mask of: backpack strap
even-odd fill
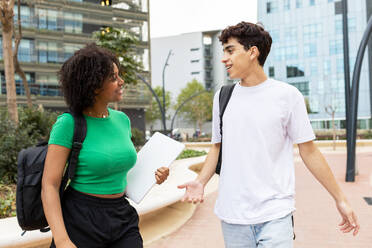
[[[231,97],[233,91],[236,84],[228,84],[230,85],[226,85],[221,88],[219,96],[219,110],[220,126],[221,144],[222,144],[222,123],[223,123],[222,119],[228,103]],[[216,174],[220,174],[221,167],[222,161],[222,145],[221,146],[220,148],[218,160],[216,167]]]
[[[235,84],[231,84],[223,86],[222,87],[220,91],[219,98],[219,111],[220,123],[220,127],[221,141],[222,143],[222,119],[228,103],[230,99],[236,83]]]
[[[71,112],[66,112],[71,114],[74,118],[75,126],[74,124],[74,129],[73,142],[67,168],[64,175],[62,179],[60,190],[60,197],[62,196],[65,189],[69,180],[73,179],[73,178],[75,174],[76,166],[78,163],[78,158],[80,151],[82,147],[82,144],[86,136],[87,130],[87,125],[86,120],[82,114],[78,114]]]

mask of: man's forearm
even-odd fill
[[[205,161],[202,169],[197,179],[197,181],[201,182],[204,186],[205,186],[210,179],[214,174],[216,169],[216,167],[218,160],[220,148],[221,143],[215,143],[217,144],[212,144],[212,146],[209,152]]]
[[[316,146],[316,145],[311,142],[311,144],[300,147],[304,144],[299,145],[300,149],[300,154],[302,159],[307,167],[310,171],[315,177],[326,189],[332,196],[337,202],[341,201],[346,200],[344,195],[336,181],[336,180],[327,162],[324,157]]]

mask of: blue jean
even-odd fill
[[[293,248],[293,236],[292,217],[292,213],[284,217],[266,222],[258,224],[247,225],[231,224],[222,221],[222,229],[226,248]]]

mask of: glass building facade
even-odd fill
[[[128,29],[139,38],[140,42],[137,48],[139,58],[144,64],[144,75],[150,82],[150,66],[149,49],[150,45],[148,19],[148,0],[128,0],[122,1],[100,0],[44,0],[36,1],[22,0],[20,8],[23,38],[19,46],[18,59],[26,75],[33,99],[36,104],[40,103],[47,107],[58,109],[65,106],[58,84],[57,72],[63,62],[71,56],[77,50],[81,48],[87,43],[92,41],[92,32],[99,30],[103,27],[109,26]],[[144,113],[144,108],[149,105],[151,98],[145,85],[131,86],[125,93],[123,102],[119,103],[119,109],[133,109]],[[4,72],[4,64],[0,63],[0,97],[2,104],[6,104],[6,86]],[[25,93],[21,80],[16,74],[16,90],[18,97],[18,102],[22,103]],[[18,8],[15,4],[14,13],[14,23],[17,28]],[[0,61],[3,59],[2,40],[0,32]]]
[[[271,77],[291,84],[298,88],[309,102],[311,111],[310,118],[314,129],[321,129],[330,128],[331,117],[324,109],[329,106],[336,110],[337,128],[345,128],[345,95],[344,72],[343,44],[342,9],[341,1],[331,0],[265,0],[258,2],[258,21],[262,22],[273,38],[272,48],[264,67],[267,74]],[[372,11],[370,0],[348,0],[349,55],[350,61],[350,77],[352,77],[355,61],[360,42]],[[370,72],[371,50],[367,49],[364,58],[360,79],[359,103],[358,108],[359,128],[372,128],[371,117],[371,96],[370,92],[371,80]]]

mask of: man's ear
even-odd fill
[[[252,60],[254,59],[258,59],[258,58],[260,54],[260,53],[257,47],[255,46],[253,46],[250,48],[251,54],[250,56]]]

